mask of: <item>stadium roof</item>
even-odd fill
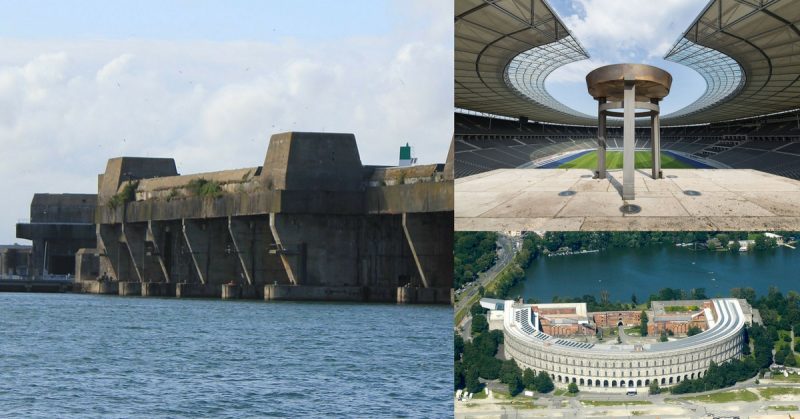
[[[665,59],[685,65],[699,72],[706,81],[707,89],[696,102],[663,117],[662,125],[697,124],[747,118],[800,108],[800,8],[794,0],[712,0],[667,53]],[[581,125],[596,125],[596,117],[579,112],[557,101],[545,90],[544,81],[553,70],[566,64],[588,58],[588,54],[571,34],[545,0],[463,0],[455,3],[455,107],[511,117],[524,116],[536,121]]]
[[[545,89],[544,80],[553,70],[566,64],[588,58],[588,54],[568,30],[546,2],[542,0],[465,0],[455,2],[455,107],[495,114],[513,116],[525,116],[541,121],[586,125],[595,124],[596,118],[579,112],[557,101]]]
[[[795,0],[712,0],[666,55],[665,59],[683,64],[698,71],[705,79],[708,85],[707,90],[697,101],[682,109],[664,117],[664,124],[692,124],[744,118],[796,109],[800,107],[800,8]]]

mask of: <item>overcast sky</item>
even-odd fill
[[[573,63],[556,70],[546,79],[545,86],[554,98],[582,112],[597,116],[597,104],[587,92],[585,77],[588,72],[603,65],[619,63],[644,63],[659,67],[671,73],[673,77],[672,89],[661,105],[663,114],[670,113],[692,103],[705,91],[706,83],[698,73],[682,65],[661,59],[709,2],[702,0],[549,0],[551,4],[569,29],[589,53],[590,59]]]
[[[262,165],[270,135],[291,130],[355,133],[364,164],[397,164],[399,145],[410,142],[420,163],[444,162],[453,129],[453,7],[450,1],[218,1],[61,2],[63,1],[0,2],[0,168],[2,200],[0,207],[0,243],[26,242],[15,238],[14,223],[29,216],[29,204],[34,192],[96,193],[97,179],[109,158],[120,156],[175,157],[179,173],[193,173]]]

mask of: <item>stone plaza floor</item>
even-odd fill
[[[455,229],[461,231],[657,231],[800,230],[800,181],[749,169],[663,169],[664,179],[653,180],[648,169],[636,170],[636,195],[634,200],[623,201],[621,197],[622,170],[609,170],[607,180],[592,179],[592,171],[585,169],[499,169],[455,180]],[[625,214],[620,209],[625,203],[639,206],[639,213]]]

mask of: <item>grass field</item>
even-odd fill
[[[597,151],[592,151],[581,156],[571,161],[562,164],[559,168],[576,168],[595,169],[597,166]],[[693,166],[680,161],[667,154],[661,153],[661,165],[663,169],[693,168]],[[622,151],[607,151],[606,156],[606,165],[607,169],[621,169],[623,162],[623,155]],[[635,151],[635,165],[636,169],[651,168],[652,153],[649,151]]]
[[[762,397],[768,400],[770,400],[778,396],[787,395],[793,395],[795,396],[800,395],[800,389],[796,388],[776,387],[770,387],[766,388],[763,388],[759,390]]]
[[[732,391],[722,392],[699,396],[685,397],[682,398],[683,400],[694,401],[709,403],[725,403],[737,401],[743,401],[747,402],[760,400],[759,399],[758,395],[746,390],[734,390]]]

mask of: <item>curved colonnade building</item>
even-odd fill
[[[516,304],[512,301],[505,301],[503,312],[504,347],[507,358],[514,359],[522,369],[529,368],[536,373],[543,371],[550,375],[556,386],[564,387],[575,382],[581,390],[600,391],[621,388],[643,388],[649,386],[654,379],[661,386],[670,386],[685,380],[702,377],[712,361],[719,364],[740,356],[744,343],[744,330],[747,320],[740,299],[713,299],[710,303],[709,329],[696,335],[673,341],[641,344],[596,344],[555,337],[540,331],[539,317],[531,308],[531,304]]]

